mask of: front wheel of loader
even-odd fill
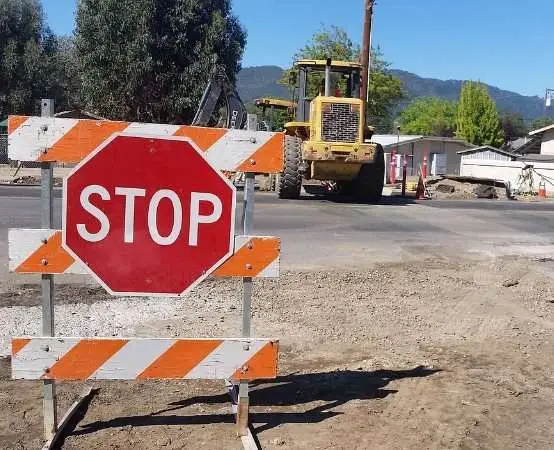
[[[373,163],[365,164],[361,166],[359,174],[352,183],[352,193],[358,201],[366,203],[379,203],[381,199],[384,185],[385,167],[384,151],[380,144],[376,144],[377,146],[375,155],[375,159]]]
[[[302,141],[299,137],[285,135],[284,162],[284,171],[280,174],[276,188],[279,198],[284,199],[298,199],[300,196],[303,175],[300,169],[302,160],[301,151]]]

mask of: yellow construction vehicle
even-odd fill
[[[329,188],[338,192],[354,196],[360,201],[375,202],[380,200],[383,188],[385,167],[383,148],[378,144],[369,142],[374,130],[366,124],[366,104],[367,92],[361,93],[361,83],[363,67],[360,63],[326,60],[301,60],[295,64],[298,98],[296,110],[296,121],[285,124],[285,166],[276,188],[280,198],[294,199],[299,197],[303,179],[324,181]],[[323,84],[314,99],[308,94],[320,83]],[[367,91],[367,82],[364,87]]]
[[[281,131],[281,129],[275,129],[276,123],[276,111],[286,111],[290,115],[287,119],[291,117],[296,107],[296,103],[292,101],[265,97],[254,100],[254,104],[261,110],[261,117],[262,123],[266,131]]]

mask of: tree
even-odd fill
[[[369,100],[367,106],[368,117],[369,123],[375,126],[378,132],[390,132],[392,128],[392,110],[404,96],[403,84],[399,79],[388,72],[389,64],[383,58],[382,53],[378,47],[372,51],[372,59],[369,86]],[[346,32],[339,27],[324,27],[313,35],[310,41],[294,55],[294,62],[300,59],[324,59],[329,58],[333,60],[350,61],[359,61],[360,47],[351,40]],[[308,87],[308,95],[313,97],[317,95],[319,89],[320,81],[317,77],[312,77],[313,81]],[[294,71],[293,67],[284,73],[281,83],[288,86],[292,91],[294,84],[291,75]]]
[[[456,136],[476,145],[489,145],[497,147],[501,146],[503,142],[503,134],[497,109],[485,86],[478,82],[472,82],[470,81],[463,84],[457,109],[456,132]]]
[[[194,1],[172,0],[159,1],[149,0],[81,0],[77,6],[76,49],[82,85],[82,98],[87,109],[112,119],[132,120],[145,122],[184,123],[192,120],[204,88],[212,71],[216,65],[222,66],[233,83],[240,68],[240,62],[246,41],[246,34],[236,17],[231,13],[231,0],[200,0]]]
[[[546,117],[540,117],[535,120],[531,125],[531,130],[537,130],[554,124],[554,117],[548,117],[544,116]]]
[[[371,67],[368,88],[368,102],[367,106],[368,114],[368,123],[372,125],[376,128],[376,132],[385,133],[393,132],[393,110],[405,96],[403,84],[401,80],[395,76],[389,73],[390,63],[384,60],[381,50],[378,48],[372,50]]]
[[[53,98],[60,109],[66,105],[65,93],[60,85],[60,79],[62,75],[58,69],[58,40],[46,25],[42,8],[39,0],[1,0],[0,5],[0,117],[4,117],[8,114],[34,114],[36,101],[42,98]]]
[[[454,136],[456,127],[456,103],[446,100],[434,97],[421,97],[413,100],[399,116],[402,133],[431,136],[439,136],[450,137]]]
[[[529,131],[527,127],[521,114],[510,112],[505,112],[501,114],[501,124],[503,132],[504,138],[504,142],[507,143],[515,139],[525,136]]]

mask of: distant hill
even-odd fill
[[[261,66],[257,67],[251,67],[245,68],[238,74],[237,83],[237,88],[241,97],[244,102],[249,102],[257,98],[264,97],[284,98],[286,99],[290,97],[289,91],[282,85],[278,83],[283,73],[283,69],[277,66]]]
[[[238,74],[237,87],[242,98],[246,102],[265,96],[285,98],[289,97],[289,91],[277,82],[282,76],[283,69],[275,66],[246,67]],[[403,81],[409,99],[424,96],[434,96],[457,101],[463,80],[441,80],[430,78],[424,78],[409,72],[400,70],[391,70],[392,73]],[[507,110],[521,114],[525,120],[530,122],[537,118],[545,115],[544,106],[544,99],[537,96],[526,96],[513,92],[500,89],[496,87],[487,85],[490,94],[497,104],[500,111]],[[549,114],[554,116],[554,111]]]
[[[402,80],[410,98],[425,96],[435,96],[451,100],[458,100],[463,81],[459,80],[441,80],[430,78],[423,78],[412,73],[400,70],[391,70],[392,73]],[[496,87],[485,84],[491,96],[495,101],[500,111],[511,111],[521,114],[526,121],[532,121],[537,118],[545,115],[544,104],[544,99],[537,96],[526,96],[513,92],[500,89]]]

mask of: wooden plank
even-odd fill
[[[51,337],[26,337],[12,339],[12,379],[47,380],[83,380],[210,379],[251,380],[258,379],[274,379],[277,375],[278,341],[258,338],[222,339],[141,339]]]
[[[57,447],[58,442],[61,437],[65,434],[67,425],[75,414],[79,409],[84,402],[90,397],[93,391],[92,388],[88,387],[83,392],[79,398],[71,405],[66,413],[61,420],[54,435],[43,445],[42,450],[51,450]]]

